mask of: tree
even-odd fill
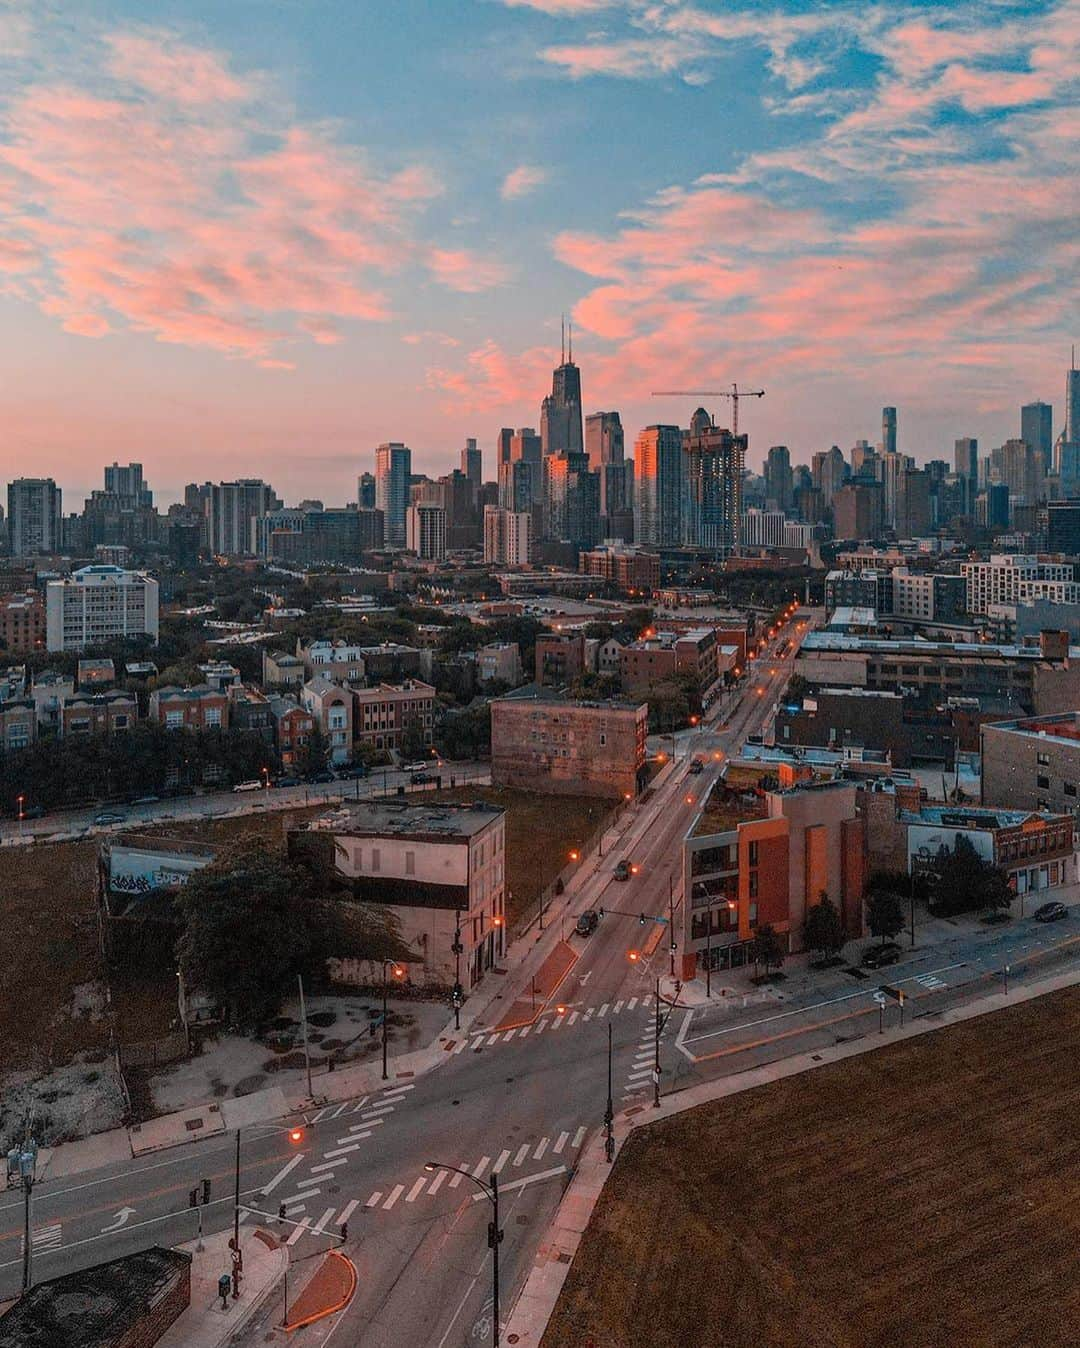
[[[266,847],[265,841],[248,837],[220,855],[206,867],[192,875],[175,902],[183,928],[175,951],[187,986],[200,988],[225,1008],[227,1021],[243,1029],[254,1029],[276,1011],[297,973],[304,967],[313,945],[310,912],[300,897],[305,887],[303,873]]]
[[[759,965],[763,966],[767,976],[771,968],[779,968],[784,961],[785,953],[783,942],[770,923],[758,927],[752,940],[750,953],[754,961],[756,974]]]
[[[423,727],[419,718],[414,715],[405,722],[402,733],[401,742],[401,753],[405,760],[411,762],[423,758],[429,749],[425,739]]]
[[[1002,870],[981,858],[969,838],[956,832],[952,850],[942,847],[935,860],[933,871],[933,910],[937,915],[949,916],[985,908],[992,912],[1005,908],[1015,897]]]
[[[491,746],[491,702],[484,699],[477,699],[468,706],[459,710],[446,712],[439,721],[435,733],[437,747],[444,758],[452,760],[469,760],[488,754]]]
[[[868,928],[873,936],[880,937],[883,944],[898,935],[904,925],[904,915],[900,898],[892,891],[883,889],[870,892],[866,901],[866,915]]]
[[[824,960],[836,956],[844,944],[845,936],[841,916],[836,906],[823,889],[820,895],[819,902],[808,910],[804,927],[804,941],[811,950],[819,951]]]

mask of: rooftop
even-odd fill
[[[815,630],[807,633],[802,642],[802,650],[811,653],[815,651],[845,651],[884,655],[918,655],[946,657],[967,655],[987,658],[1047,660],[1038,647],[1021,647],[1016,645],[978,642],[936,642],[915,638],[896,640]],[[1069,647],[1069,658],[1080,659],[1080,647]]]
[[[191,1256],[180,1251],[155,1247],[38,1284],[12,1306],[0,1320],[0,1340],[6,1348],[104,1348],[121,1341],[155,1301],[190,1264]]]
[[[1030,738],[1051,739],[1060,742],[1080,742],[1080,712],[1074,711],[1013,720],[994,724],[992,728],[1024,735]]]
[[[616,711],[636,710],[644,704],[640,700],[621,698],[582,700],[571,697],[567,690],[539,685],[533,682],[507,693],[503,697],[493,700],[497,702],[519,702],[526,701],[538,703],[566,704],[578,707]]]
[[[471,837],[482,831],[505,812],[498,806],[484,802],[414,804],[388,800],[344,804],[309,822],[308,830],[356,836],[383,836],[394,835],[435,839],[442,837]]]
[[[898,816],[901,822],[912,824],[928,824],[936,827],[962,829],[993,829],[1017,827],[1032,818],[1048,821],[1063,817],[1055,812],[1042,810],[1038,811],[1001,809],[986,807],[961,807],[942,805],[923,805],[919,811],[900,811]]]

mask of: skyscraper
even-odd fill
[[[482,484],[482,453],[477,446],[476,438],[468,438],[461,452],[461,471],[468,479],[474,491],[474,495],[478,493]]]
[[[411,505],[407,511],[406,528],[406,545],[408,550],[414,552],[423,560],[441,560],[445,558],[447,547],[447,512],[443,506],[427,503]]]
[[[241,479],[236,481],[211,484],[207,502],[207,533],[209,547],[213,553],[223,556],[255,555],[258,547],[257,524],[269,511],[281,509],[282,504],[270,485],[259,479]]]
[[[376,480],[376,507],[383,512],[386,543],[388,547],[404,547],[406,543],[406,515],[410,501],[411,451],[402,443],[393,442],[380,445],[376,450],[375,476]]]
[[[533,428],[521,427],[513,433],[510,440],[510,463],[521,461],[531,464],[531,475],[534,504],[539,505],[543,500],[542,453],[541,439]]]
[[[590,469],[597,472],[602,466],[610,463],[621,464],[624,460],[624,432],[618,412],[600,412],[589,415],[585,420],[585,450],[588,455]]]
[[[511,440],[514,434],[513,428],[503,427],[498,433],[496,445],[496,464],[509,463]]]
[[[361,509],[374,509],[376,500],[376,483],[374,475],[365,471],[358,476],[358,504]]]
[[[895,454],[897,450],[897,412],[895,407],[883,407],[882,412],[882,452],[886,454]]]
[[[635,471],[634,538],[637,544],[657,546],[676,546],[681,540],[682,471],[682,433],[676,425],[653,425],[642,430],[636,439],[634,455]]]
[[[1043,473],[1049,473],[1052,468],[1053,438],[1052,425],[1052,405],[1039,401],[1021,406],[1021,417],[1020,438],[1030,445],[1041,460]]]
[[[11,554],[17,557],[58,552],[61,548],[62,510],[62,493],[52,478],[18,478],[8,485],[8,519]]]
[[[766,461],[764,474],[766,486],[766,500],[778,509],[785,512],[791,508],[792,502],[793,484],[790,454],[786,445],[770,446]]]
[[[1080,494],[1080,372],[1075,365],[1075,348],[1073,348],[1071,364],[1066,377],[1065,414],[1065,425],[1056,443],[1054,451],[1054,468],[1059,476],[1063,495],[1069,498]]]
[[[683,539],[690,546],[713,550],[724,556],[737,554],[739,547],[739,527],[742,499],[742,482],[748,436],[733,436],[730,430],[717,427],[704,409],[699,407],[692,417],[689,430],[682,435],[684,493]]]
[[[572,454],[560,453],[545,456],[543,461],[544,479],[544,508],[545,534],[551,540],[567,540],[580,549],[592,548],[599,539],[600,510],[599,505],[599,474],[589,471],[587,456],[583,453]]]
[[[954,440],[954,467],[957,474],[967,479],[973,484],[977,484],[978,478],[978,440],[970,437],[962,437]]]
[[[564,329],[564,341],[560,364],[553,372],[552,393],[542,401],[540,434],[543,456],[559,453],[579,454],[584,452],[580,369],[572,361],[572,329],[568,353],[566,349]]]
[[[136,462],[123,467],[116,462],[104,468],[104,486],[105,492],[114,494],[130,503],[128,508],[148,507],[152,506],[153,500],[152,492],[144,481],[142,465]]]

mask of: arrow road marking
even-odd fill
[[[110,1233],[118,1230],[125,1226],[131,1216],[135,1215],[136,1209],[124,1205],[119,1211],[115,1221],[111,1224],[101,1228],[101,1233],[104,1234]]]

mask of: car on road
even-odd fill
[[[278,788],[293,788],[301,786],[302,782],[299,777],[286,775],[278,778],[274,781],[274,786]]]
[[[99,813],[93,818],[93,824],[97,826],[106,826],[126,822],[126,816],[123,812],[106,810]]]
[[[898,962],[901,954],[901,947],[894,942],[887,942],[868,947],[863,954],[861,963],[864,968],[878,969]]]
[[[632,870],[631,864],[628,859],[623,859],[618,862],[613,871],[613,878],[618,881],[627,881],[631,878]]]
[[[234,793],[241,793],[261,790],[264,784],[258,780],[247,780],[234,785],[232,789]]]
[[[699,774],[704,771],[704,763],[699,759],[695,758],[691,763],[689,767],[689,772],[692,774]]]
[[[417,785],[435,783],[438,779],[436,775],[427,772],[417,771],[410,774],[410,784]]]
[[[324,769],[313,773],[309,775],[308,781],[315,784],[324,784],[333,783],[336,779],[333,772],[328,769]]]
[[[160,801],[160,797],[154,794],[147,794],[133,799],[131,803],[133,805],[139,806],[157,803]]]
[[[575,933],[581,936],[589,936],[596,930],[599,924],[599,918],[596,910],[588,909],[578,916],[575,926]]]
[[[339,780],[345,780],[364,779],[368,774],[367,767],[361,763],[356,763],[339,768],[336,775]]]
[[[1035,920],[1044,923],[1065,919],[1068,915],[1068,908],[1062,903],[1058,901],[1051,901],[1040,906],[1033,914]]]
[[[47,812],[44,806],[38,805],[33,805],[23,809],[20,817],[24,820],[34,820],[44,818]]]

